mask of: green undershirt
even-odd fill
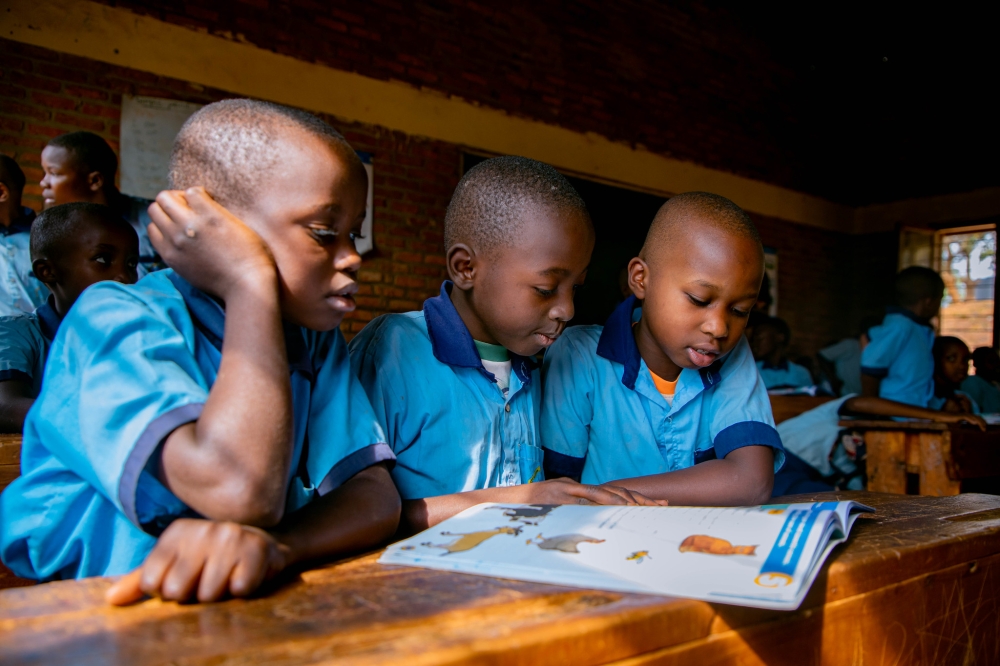
[[[496,345],[474,340],[475,345],[482,360],[494,362],[505,362],[510,360],[509,352],[506,348],[500,345]]]

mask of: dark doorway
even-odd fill
[[[657,210],[667,199],[663,197],[604,184],[580,178],[567,176],[587,205],[595,226],[596,243],[586,281],[576,296],[576,314],[571,324],[603,324],[613,310],[624,298],[620,284],[620,277],[631,258],[637,255],[643,244],[647,230]],[[488,158],[467,153],[463,157],[463,173]]]

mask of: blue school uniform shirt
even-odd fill
[[[841,395],[862,393],[861,380],[861,349],[859,340],[855,338],[847,338],[818,351],[819,355],[834,364],[836,374],[842,383]]]
[[[975,375],[970,375],[961,383],[961,391],[972,399],[979,408],[982,413],[989,414],[993,414],[1000,413],[1000,388],[982,377]]]
[[[444,282],[439,296],[426,300],[422,311],[385,315],[374,320],[350,342],[351,364],[364,387],[397,459],[392,475],[403,500],[414,499],[543,480],[542,457],[537,427],[541,395],[538,370],[533,360],[511,353],[512,370],[507,395],[499,388],[495,376],[484,368],[473,338],[450,300],[451,281]]]
[[[844,404],[856,394],[847,394],[778,424],[777,429],[786,450],[799,458],[823,476],[828,477],[838,472],[851,477],[846,487],[853,490],[863,490],[861,475],[853,476],[857,470],[857,465],[842,447],[836,446],[839,438],[844,429],[839,425]]]
[[[782,363],[773,365],[763,360],[757,362],[756,366],[764,383],[766,389],[789,387],[799,387],[812,386],[814,382],[810,373],[805,367],[786,360]]]
[[[925,408],[929,406],[934,396],[934,361],[932,351],[934,332],[929,324],[919,319],[911,311],[901,308],[893,307],[888,309],[882,324],[869,329],[870,342],[862,352],[862,373],[881,379],[879,397]]]
[[[773,447],[775,471],[784,463],[783,446],[775,428],[768,397],[744,336],[730,353],[703,370],[681,369],[671,406],[659,392],[635,343],[632,331],[633,311],[638,311],[638,301],[632,296],[616,308],[605,326],[578,326],[567,329],[545,355],[543,374],[545,383],[541,419],[546,474],[580,479],[584,483],[600,483],[679,470],[707,460],[724,457],[734,450],[751,444]]]
[[[31,396],[36,398],[40,391],[48,351],[61,323],[61,318],[53,307],[53,298],[50,294],[48,301],[32,313],[0,318],[0,381],[19,379],[29,382],[32,388]]]
[[[18,576],[43,580],[126,573],[143,562],[160,534],[174,518],[198,516],[155,478],[161,442],[177,427],[198,419],[219,370],[225,318],[221,305],[168,269],[151,275],[132,286],[102,281],[84,292],[67,315],[52,346],[41,393],[27,417],[22,447],[21,474],[0,497],[0,556]],[[317,333],[286,324],[285,331],[292,387],[294,448],[285,510],[287,514],[331,491],[368,466],[393,458],[361,387],[351,375],[345,343],[339,331]]]
[[[30,253],[30,229],[36,214],[31,209],[23,207],[21,217],[13,221],[9,227],[0,225],[0,316],[9,316],[32,312],[45,303],[50,291],[33,274]]]

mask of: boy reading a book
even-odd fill
[[[336,326],[353,307],[359,258],[353,239],[365,216],[366,174],[354,151],[333,128],[305,112],[251,100],[227,100],[204,107],[186,122],[175,142],[170,171],[171,184],[186,191],[161,193],[152,209],[151,239],[173,269],[151,274],[132,287],[104,281],[85,292],[70,311],[53,345],[42,391],[25,424],[21,475],[0,497],[0,548],[5,564],[20,576],[45,580],[132,572],[109,591],[109,602],[127,603],[149,593],[166,599],[211,601],[226,595],[246,595],[281,570],[295,563],[371,547],[392,534],[398,524],[399,500],[386,467],[393,457],[362,389],[351,376],[345,343]],[[239,215],[243,222],[206,195],[206,190]]]
[[[63,318],[83,291],[96,282],[108,280],[131,285],[137,281],[138,239],[134,229],[110,208],[96,204],[74,203],[50,208],[36,218],[31,229],[31,252],[34,272],[51,292],[47,302],[32,313],[0,318],[0,432],[21,432],[26,414],[39,393],[48,350]]]
[[[467,172],[457,187],[445,217],[446,264],[450,279],[443,284],[439,296],[426,300],[423,311],[380,316],[350,342],[352,364],[369,396],[398,460],[392,474],[403,500],[403,519],[410,529],[421,530],[480,502],[569,503],[583,502],[616,503],[644,501],[623,490],[597,488],[566,481],[544,482],[537,422],[542,388],[533,356],[555,342],[574,313],[573,293],[584,280],[594,243],[594,231],[583,201],[566,179],[549,166],[525,158],[509,156],[484,161]]]
[[[605,326],[571,327],[546,355],[541,425],[547,475],[582,479],[583,483],[611,483],[675,505],[749,505],[770,499],[774,471],[782,465],[783,449],[774,425],[766,391],[743,333],[750,311],[757,299],[764,270],[762,244],[750,218],[731,201],[713,194],[694,192],[675,196],[662,206],[653,221],[640,255],[629,263],[629,283],[634,295],[616,309]]]

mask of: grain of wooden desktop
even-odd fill
[[[0,663],[7,664],[258,664],[484,664],[799,664],[1000,664],[1000,497],[977,495],[937,498],[855,493],[812,495],[817,499],[851,498],[874,505],[879,513],[859,519],[848,545],[836,550],[800,611],[766,611],[664,597],[583,590],[376,564],[376,554],[309,571],[266,597],[200,606],[148,601],[129,608],[108,608],[101,599],[109,581],[99,578],[0,591]]]

